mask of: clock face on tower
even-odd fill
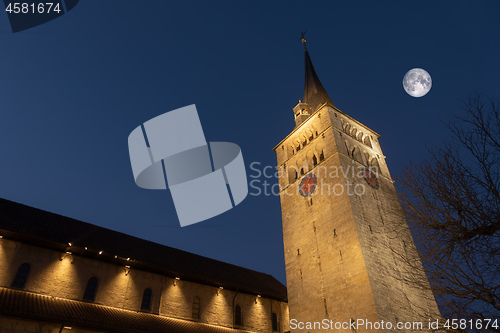
[[[375,174],[373,174],[370,170],[366,169],[365,168],[364,174],[364,178],[368,185],[375,189],[378,189],[379,187],[379,183],[377,178]]]
[[[311,195],[315,190],[317,183],[317,179],[315,175],[311,173],[304,177],[301,182],[299,187],[299,191],[302,196],[306,197]]]

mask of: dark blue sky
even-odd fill
[[[256,174],[248,167],[252,161],[275,167],[276,161],[272,148],[294,128],[292,109],[303,93],[303,48],[299,40],[301,29],[307,30],[308,48],[317,73],[337,107],[382,135],[381,144],[394,177],[408,160],[418,161],[425,156],[426,145],[439,144],[448,138],[442,123],[460,112],[462,101],[475,91],[499,98],[500,75],[500,1],[358,1],[354,2],[312,1],[152,1],[84,0],[66,15],[36,28],[12,34],[6,14],[0,15],[1,60],[0,83],[1,98],[0,139],[0,197],[85,221],[209,257],[271,274],[285,283],[280,204],[277,196],[249,196],[242,204],[224,214],[190,227],[180,228],[169,191],[143,190],[135,185],[128,156],[127,139],[130,132],[141,123],[165,112],[195,103],[208,141],[231,141],[241,146],[249,177]],[[422,67],[432,75],[433,88],[424,98],[413,98],[406,94],[401,84],[404,74],[413,67]]]

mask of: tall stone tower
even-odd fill
[[[277,155],[281,203],[291,332],[314,332],[318,330],[299,324],[327,319],[344,327],[338,331],[347,332],[354,326],[345,327],[346,323],[366,321],[366,325],[356,325],[356,332],[383,332],[394,331],[427,331],[429,319],[436,320],[439,312],[409,230],[378,140],[380,135],[338,109],[329,97],[315,72],[307,49],[305,49],[305,83],[303,99],[293,109],[296,127],[274,149]],[[371,328],[368,323],[379,323],[383,321],[391,325]],[[406,322],[422,322],[422,329],[416,324],[410,328]],[[396,329],[398,321],[408,326]],[[330,327],[326,331],[337,331]]]

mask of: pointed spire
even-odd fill
[[[304,88],[303,103],[307,103],[310,109],[311,113],[316,111],[319,106],[325,103],[329,103],[333,106],[335,106],[320,81],[315,71],[313,66],[308,52],[305,47],[305,83]],[[302,40],[305,46],[305,39]]]

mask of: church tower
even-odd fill
[[[343,329],[329,327],[326,331],[353,332],[353,326],[345,327],[347,323],[356,322],[356,332],[428,331],[429,320],[438,318],[439,312],[408,227],[390,174],[378,140],[380,135],[336,107],[321,83],[314,69],[308,52],[305,47],[305,82],[303,99],[293,108],[296,128],[273,149],[277,155],[280,191],[291,332],[314,332],[323,330],[327,327],[300,327],[301,323],[331,321],[330,325],[344,325]],[[395,328],[398,323],[421,322],[422,326]],[[382,321],[392,326],[377,327]]]

